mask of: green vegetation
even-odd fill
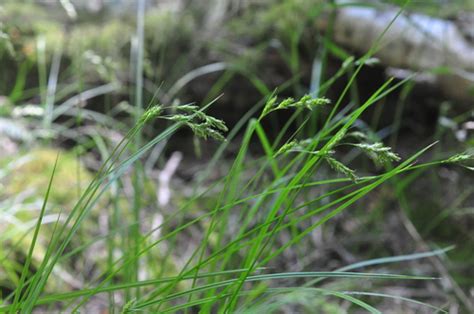
[[[473,287],[472,271],[474,242],[470,229],[474,188],[470,188],[474,138],[467,133],[461,142],[455,135],[473,112],[459,112],[453,103],[439,101],[435,132],[416,141],[402,131],[405,108],[413,90],[412,76],[400,81],[390,78],[373,82],[376,87],[366,98],[358,80],[372,63],[377,46],[362,56],[353,56],[324,35],[311,42],[312,21],[338,7],[333,3],[289,0],[276,3],[266,1],[234,16],[220,32],[203,27],[201,37],[192,29],[204,23],[203,8],[195,4],[182,14],[155,8],[145,11],[139,0],[137,20],[128,14],[99,23],[80,10],[76,25],[66,19],[61,6],[7,2],[1,9],[0,43],[1,65],[8,62],[0,89],[0,137],[0,209],[0,312],[29,313],[34,311],[63,312],[235,313],[290,312],[312,313],[381,312],[390,309],[401,312],[448,312],[451,305],[470,311],[469,289]],[[259,42],[244,53],[233,53],[233,38],[243,36]],[[260,71],[270,53],[285,72]],[[407,9],[425,11],[406,2],[400,8],[400,14]],[[397,107],[394,116],[384,112],[387,103]],[[240,114],[227,124],[224,117],[236,111]],[[249,27],[250,21],[261,21],[261,28]],[[331,58],[340,63],[330,72]],[[20,21],[34,13],[29,24]],[[389,128],[384,123],[384,114],[389,115]],[[236,83],[240,93],[231,94]],[[73,24],[72,30],[64,30],[67,23]],[[195,95],[198,102],[186,102]]]

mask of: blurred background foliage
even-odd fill
[[[0,273],[0,295],[10,292],[18,281],[18,271],[26,253],[24,231],[31,227],[33,207],[39,207],[59,148],[63,153],[56,172],[56,187],[50,197],[52,206],[65,211],[77,200],[77,184],[90,181],[107,153],[103,147],[118,143],[135,117],[133,113],[136,33],[136,10],[134,1],[103,1],[93,0],[53,2],[4,0],[0,5],[0,163],[0,206],[17,224],[0,217],[1,236],[0,258],[6,271]],[[299,97],[308,92],[314,79],[315,60],[327,54],[324,79],[337,72],[346,57],[356,54],[348,48],[335,46],[328,51],[323,51],[324,34],[317,29],[318,20],[329,15],[334,5],[333,1],[298,0],[270,1],[184,1],[148,1],[144,24],[144,104],[154,101],[165,103],[207,102],[221,95],[211,112],[232,126],[263,97],[280,87],[281,95]],[[422,249],[455,245],[456,249],[429,266],[452,278],[457,287],[403,287],[409,296],[419,296],[435,303],[453,302],[464,308],[462,297],[472,298],[474,293],[474,238],[473,229],[474,189],[472,173],[460,168],[448,166],[426,171],[419,171],[400,182],[396,181],[374,193],[363,206],[338,216],[310,239],[305,239],[299,250],[289,252],[276,268],[291,269],[298,257],[318,249],[302,266],[314,264],[334,269],[358,260],[405,253]],[[473,128],[464,127],[474,119],[472,103],[465,105],[442,97],[436,90],[408,84],[403,90],[390,96],[381,107],[368,113],[359,124],[365,131],[386,130],[397,116],[399,125],[394,135],[380,132],[373,136],[384,137],[400,155],[407,156],[415,146],[440,140],[432,159],[474,148]],[[188,200],[190,182],[199,182],[197,173],[209,159],[215,144],[199,143],[186,132],[180,132],[178,141],[169,144],[162,156],[169,156],[173,150],[183,150],[185,157],[173,183],[177,191],[173,196],[175,203],[182,204]],[[474,9],[474,0],[464,1],[413,1],[407,10],[448,19]],[[377,65],[363,70],[348,98],[355,102],[373,92],[386,78],[383,66]],[[175,251],[159,250],[148,260],[145,269],[154,275],[174,275],[182,248]],[[98,211],[89,217],[87,227],[71,245],[71,249],[98,236],[103,215]],[[51,126],[44,122],[48,102],[68,107],[71,100],[86,111],[55,116]],[[99,273],[101,263],[79,259],[65,273]],[[156,201],[157,182],[149,179],[144,188],[144,206],[153,207]],[[126,207],[126,196],[118,197],[112,190],[100,208]],[[288,113],[275,116],[268,126],[275,137],[288,117]],[[191,220],[217,201],[210,196],[184,219]],[[327,91],[328,98],[335,99],[349,78],[344,76]],[[341,157],[362,166],[367,173],[381,171],[350,154]],[[56,274],[68,278],[68,289],[80,287],[88,275],[75,276]],[[339,304],[322,304],[320,299],[314,301],[325,308],[324,313],[344,312]],[[104,88],[94,97],[73,97],[98,87]],[[162,123],[144,130],[145,138],[164,128]],[[216,177],[226,173],[228,164],[224,163],[214,169]],[[52,79],[58,81],[52,101],[50,88]],[[166,158],[157,159],[153,166],[165,167]],[[384,4],[401,5],[406,1],[392,0]],[[381,308],[390,309],[394,304],[382,301]],[[254,147],[255,157],[262,154],[261,148]],[[308,297],[303,298],[294,302],[304,305]],[[414,261],[411,266],[416,271],[421,265]],[[365,1],[358,5],[374,5],[374,1]],[[417,183],[407,189],[406,184],[412,181]],[[42,258],[40,248],[35,262]],[[111,239],[121,245],[119,237]],[[238,148],[231,148],[230,157]],[[14,209],[19,202],[23,208]]]

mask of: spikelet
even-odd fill
[[[228,131],[228,129],[223,120],[221,120],[208,115],[201,111],[199,111],[197,106],[191,105],[179,105],[174,108],[178,111],[184,111],[186,114],[179,113],[165,117],[163,118],[177,122],[183,123],[192,130],[195,135],[202,138],[206,139],[209,137],[220,141],[224,141],[225,137],[221,134]]]
[[[471,160],[474,160],[474,155],[473,153],[465,152],[463,153],[457,154],[452,156],[444,161],[442,162],[445,163],[459,163]]]
[[[276,106],[276,96],[270,98],[265,105],[261,116],[262,118],[271,112],[278,110],[293,108],[302,108],[310,110],[313,110],[313,108],[324,105],[330,104],[330,100],[323,97],[319,97],[315,98],[310,95],[305,95],[296,101],[295,99],[291,98],[287,98],[282,101]]]
[[[295,140],[292,141],[287,143],[285,143],[276,153],[277,156],[283,154],[287,153],[293,150],[294,149],[299,147],[299,142]]]
[[[325,156],[324,158],[327,163],[329,164],[332,169],[344,175],[349,178],[354,182],[356,182],[357,178],[355,171],[351,169],[339,161],[334,158],[329,156]]]
[[[400,157],[396,153],[392,152],[390,147],[385,147],[382,143],[379,142],[371,144],[366,143],[354,144],[354,146],[358,147],[364,151],[375,163],[379,164],[384,164],[391,161],[399,161]]]
[[[143,123],[143,124],[147,123],[152,120],[158,117],[162,111],[162,107],[159,105],[155,105],[153,106],[152,106],[143,113],[139,120],[139,123]]]

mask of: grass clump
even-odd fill
[[[178,224],[176,229],[168,229],[167,225],[173,222],[173,215],[167,218],[155,229],[135,240],[141,245],[134,255],[124,254],[117,259],[112,256],[111,263],[102,280],[93,288],[70,293],[41,296],[47,281],[56,265],[61,262],[66,249],[101,196],[112,183],[117,182],[127,168],[154,145],[169,137],[181,126],[188,126],[199,136],[223,139],[222,135],[216,137],[212,133],[228,130],[222,121],[206,114],[193,105],[176,106],[176,114],[162,115],[164,106],[153,106],[144,112],[137,124],[114,150],[74,206],[54,232],[51,241],[44,254],[45,259],[29,277],[24,269],[22,277],[27,285],[27,293],[21,294],[19,289],[13,295],[13,303],[2,309],[29,311],[37,305],[61,302],[81,296],[81,301],[72,308],[78,309],[95,295],[103,291],[118,293],[123,290],[128,292],[130,296],[124,307],[127,311],[146,310],[156,311],[185,309],[189,307],[200,306],[205,311],[218,308],[232,311],[247,298],[247,286],[266,280],[325,277],[395,279],[419,280],[427,278],[414,276],[399,276],[384,274],[300,272],[257,274],[290,246],[295,245],[316,228],[390,178],[410,168],[410,164],[422,151],[381,176],[373,178],[359,178],[360,186],[347,195],[335,198],[326,206],[312,208],[298,205],[301,192],[308,186],[321,183],[310,175],[323,159],[335,170],[355,180],[354,171],[330,156],[330,149],[344,137],[345,131],[363,110],[357,110],[350,114],[350,118],[336,133],[318,144],[310,143],[321,153],[312,155],[306,160],[300,158],[307,153],[301,151],[289,162],[292,166],[275,165],[277,152],[269,156],[275,177],[264,190],[259,192],[258,188],[263,182],[260,174],[268,165],[257,162],[257,173],[247,180],[260,184],[251,186],[245,183],[243,173],[244,154],[250,142],[245,139],[233,166],[224,181],[215,208],[208,214],[203,214],[187,223]],[[166,240],[181,241],[187,238],[182,234],[189,226],[206,226],[203,245],[195,248],[193,254],[175,276],[168,278],[131,281],[117,285],[112,284],[127,272],[136,271],[129,268],[150,254]],[[141,129],[156,118],[163,118],[176,122],[163,133],[125,158],[126,148]],[[289,242],[279,248],[268,244],[277,240],[277,236],[292,226],[298,226],[306,219],[320,213],[324,214],[316,222],[297,231]],[[238,213],[233,208],[239,208],[246,213],[240,225],[232,226],[231,222]],[[246,139],[258,130],[263,131],[254,120],[249,123]],[[308,99],[296,103],[297,108],[307,108]],[[155,241],[150,239],[156,230],[163,232]],[[186,204],[175,213],[180,213],[191,204]],[[258,201],[253,206],[246,199]],[[267,212],[263,216],[256,208]],[[347,187],[354,188],[349,180]],[[190,285],[182,285],[192,279]],[[200,194],[191,203],[200,199]],[[297,144],[286,144],[294,148]],[[137,293],[131,292],[132,287]],[[227,230],[234,230],[232,234]]]

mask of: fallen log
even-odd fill
[[[397,17],[398,9],[392,7],[383,9],[379,8],[347,6],[339,8],[336,14],[332,35],[335,42],[363,54],[376,45],[375,57],[393,73],[421,72],[423,81],[435,84],[444,95],[448,98],[466,103],[473,104],[474,94],[474,15],[465,15],[463,22],[447,20],[414,13],[402,13]],[[318,22],[318,27],[324,31],[328,29],[328,20]],[[393,68],[406,70],[395,72]],[[388,31],[384,32],[389,25]]]

